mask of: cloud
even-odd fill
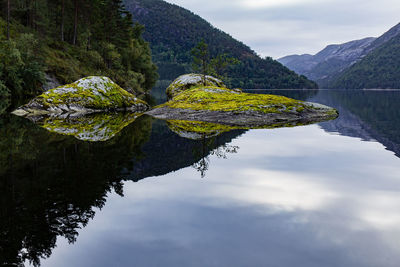
[[[247,8],[253,9],[264,8],[275,7],[290,6],[300,4],[310,3],[315,2],[319,2],[315,0],[239,0],[241,1],[237,1],[240,6]]]
[[[207,0],[168,0],[168,2],[174,3],[190,10],[201,16],[222,30],[248,45],[259,54],[263,56],[270,56],[277,58],[290,54],[301,54],[308,53],[315,54],[329,44],[340,43],[372,36],[379,36],[399,22],[400,6],[396,0],[367,1],[359,0],[251,0],[211,1]]]

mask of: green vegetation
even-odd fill
[[[94,75],[107,76],[128,90],[139,92],[144,92],[152,87],[158,78],[156,68],[151,59],[151,54],[149,46],[142,38],[144,27],[138,23],[133,25],[131,15],[123,9],[122,0],[17,0],[11,1],[10,9],[10,39],[7,38],[7,7],[2,0],[0,7],[0,68],[0,91],[2,98],[12,97],[13,102],[22,97],[29,97],[38,93],[45,82],[45,73],[50,74],[63,84],[70,83],[86,76]]]
[[[400,88],[400,34],[370,53],[359,62],[355,64],[337,77],[333,82],[329,84],[329,88],[358,89],[391,89]]]
[[[217,29],[200,17],[187,10],[160,0],[124,0],[127,10],[132,13],[135,20],[145,25],[144,39],[150,42],[154,61],[159,68],[160,79],[171,81],[183,74],[193,72],[191,50],[202,40],[209,45],[210,58],[217,58],[220,54],[240,60],[239,64],[227,67],[226,75],[231,78],[227,83],[230,87],[251,88],[317,88],[316,84],[310,81],[304,76],[299,76],[271,58],[261,58],[247,46],[233,38],[229,35]]]
[[[242,93],[226,88],[206,86],[207,87],[199,86],[182,92],[176,96],[170,101],[160,106],[160,108],[164,106],[177,109],[205,110],[229,112],[242,112],[251,111],[265,113],[300,112],[308,107],[301,101],[288,98],[283,96],[254,94]]]

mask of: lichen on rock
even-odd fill
[[[33,116],[51,114],[58,114],[71,113],[84,114],[108,111],[117,111],[128,110],[134,112],[145,112],[149,107],[145,102],[137,98],[132,94],[121,88],[110,79],[106,77],[91,76],[79,80],[73,83],[55,88],[43,93],[32,100],[27,104],[17,109],[13,113],[20,116]]]
[[[199,74],[186,74],[179,77],[174,81],[173,81],[170,85],[166,90],[166,92],[168,99],[171,99],[182,92],[189,89],[193,87],[204,85],[204,83],[203,79],[205,78],[205,85],[207,86],[222,87],[226,87],[222,81],[214,77],[208,75],[204,76]]]

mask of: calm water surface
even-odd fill
[[[301,266],[307,267],[344,266],[398,267],[400,260],[400,91],[379,92],[373,91],[320,91],[281,91],[277,93],[334,106],[340,110],[340,119],[308,126],[267,130],[233,131],[209,139],[193,140],[183,138],[170,130],[165,122],[155,121],[148,117],[140,117],[108,141],[93,143],[81,141],[73,137],[52,133],[24,119],[4,116],[0,119],[0,205],[0,258],[3,265],[82,266]]]

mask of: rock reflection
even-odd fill
[[[221,124],[217,124],[213,123],[192,121],[178,120],[168,120],[167,124],[171,131],[175,133],[181,137],[188,139],[197,140],[201,140],[211,138],[219,135],[222,133],[230,131],[237,129],[240,129],[240,127],[235,127]]]
[[[27,117],[37,124],[51,132],[52,132],[64,135],[70,135],[80,140],[94,142],[110,140],[112,138],[124,128],[141,116],[141,113],[99,113],[82,116],[53,116]]]

